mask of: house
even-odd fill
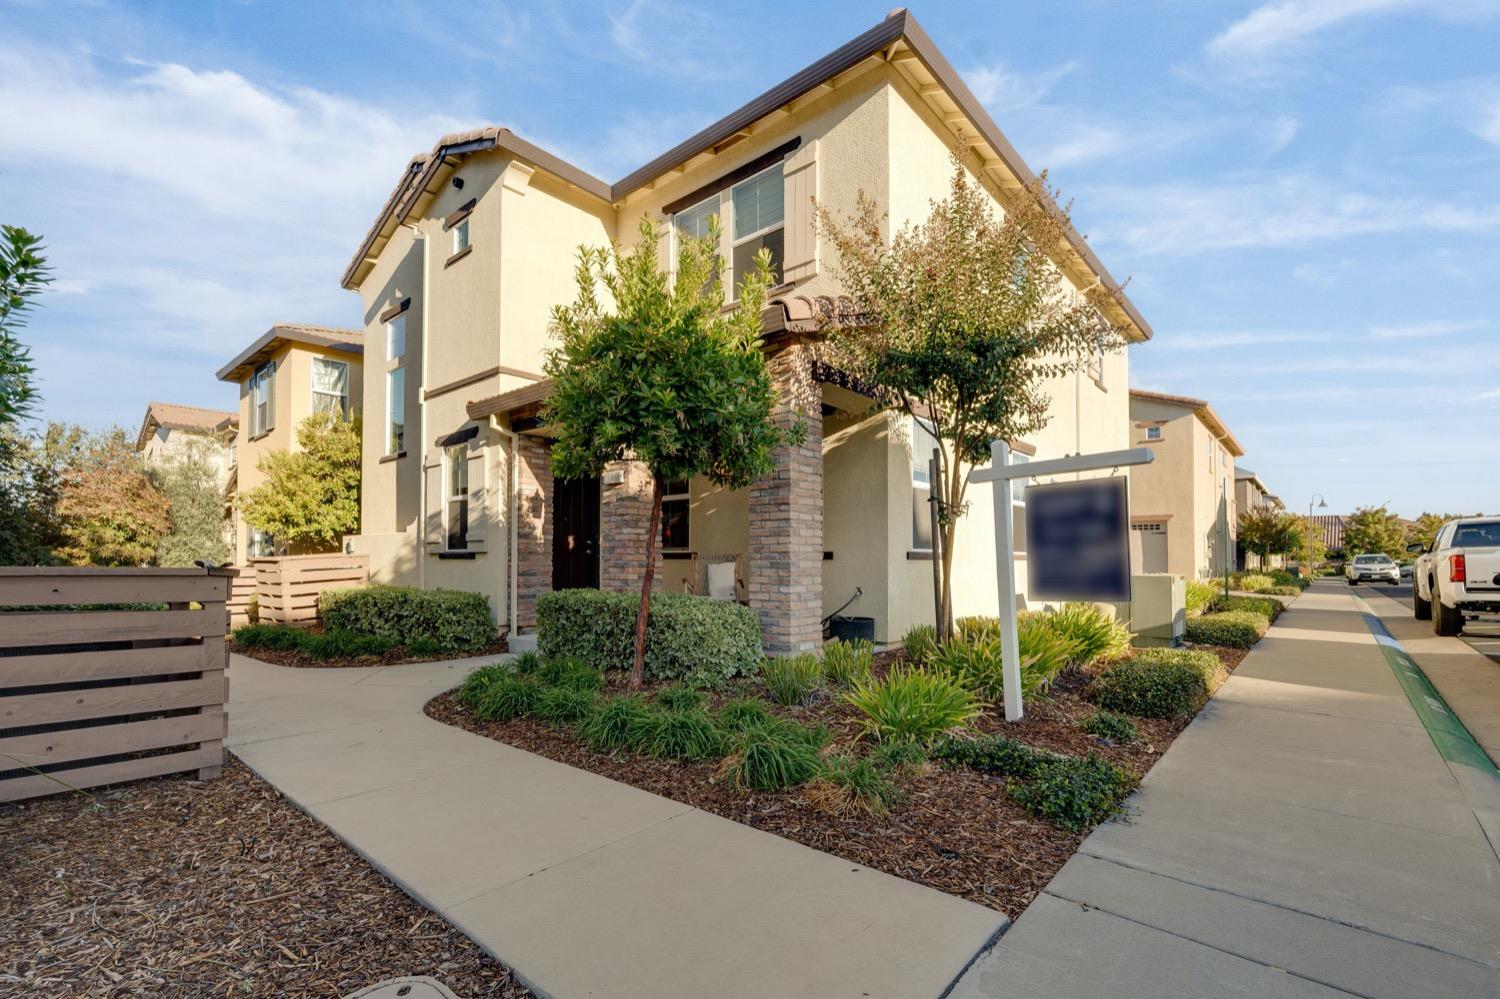
[[[1344,518],[1340,515],[1314,515],[1309,518],[1322,532],[1324,545],[1327,552],[1331,557],[1342,557],[1344,553]]]
[[[1236,466],[1234,470],[1235,480],[1235,508],[1238,516],[1250,511],[1265,508],[1284,510],[1284,504],[1280,498],[1268,492],[1255,471]],[[1240,569],[1256,569],[1265,567],[1278,568],[1284,564],[1284,555],[1272,554],[1263,566],[1260,554],[1242,550],[1238,552]]]
[[[346,539],[350,551],[368,553],[374,580],[484,592],[513,634],[533,628],[537,596],[558,587],[637,588],[643,571],[650,477],[636,462],[621,462],[594,481],[555,481],[549,466],[549,430],[539,419],[551,387],[542,375],[552,306],[574,299],[576,247],[634,242],[641,219],[660,220],[662,260],[671,261],[678,233],[700,234],[717,214],[730,285],[761,247],[771,250],[779,282],[762,317],[769,368],[779,389],[778,421],[806,420],[806,441],[778,449],[775,472],[746,490],[727,491],[702,480],[666,483],[658,585],[748,602],[760,615],[767,649],[777,653],[818,647],[822,618],[836,610],[873,619],[876,640],[890,641],[933,616],[925,431],[896,413],[869,414],[871,400],[842,373],[817,363],[809,346],[839,292],[830,251],[812,225],[813,200],[852,213],[860,190],[878,201],[893,228],[926,217],[930,201],[947,195],[953,147],[962,146],[984,186],[1001,205],[1034,176],[914,18],[897,10],[877,25],[611,185],[500,127],[449,135],[409,162],[348,266],[342,283],[361,297],[366,337],[381,359],[366,367],[362,534]],[[1032,440],[1012,442],[1020,459],[1126,447],[1128,359],[1121,351],[1048,385],[1055,419]],[[955,557],[957,612],[994,613],[997,603],[990,489],[975,489]],[[1119,286],[1080,236],[1072,231],[1053,257],[1074,287]],[[1113,317],[1141,341],[1152,331],[1123,295]]]
[[[1133,469],[1130,484],[1133,562],[1141,572],[1179,574],[1189,579],[1217,576],[1233,568],[1237,514],[1234,460],[1244,453],[1239,443],[1205,400],[1134,389],[1129,392],[1129,427],[1132,446],[1149,446],[1156,456],[1151,464]]]
[[[153,401],[148,404],[136,441],[136,449],[148,465],[159,465],[187,453],[197,452],[213,467],[221,489],[226,487],[234,460],[234,447],[239,419],[238,413],[180,404]]]
[[[238,429],[229,491],[233,508],[234,558],[240,565],[250,558],[279,554],[298,554],[242,522],[234,497],[259,485],[264,480],[259,464],[266,454],[297,448],[296,430],[310,414],[330,412],[350,417],[361,412],[363,331],[302,324],[276,324],[266,331],[217,372],[218,380],[239,384]]]

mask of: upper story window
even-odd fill
[[[731,246],[732,281],[737,286],[740,280],[753,269],[755,257],[762,247],[769,248],[772,259],[773,283],[781,283],[784,252],[784,181],[782,165],[778,164],[730,188],[733,220]]]
[[[387,361],[401,360],[404,356],[406,344],[406,313],[401,313],[392,318],[386,325]]]
[[[447,508],[446,543],[447,550],[461,551],[468,548],[469,506],[468,455],[466,445],[459,445],[446,449],[447,478]]]
[[[1160,441],[1162,438],[1162,428],[1159,426],[1148,426],[1145,433],[1147,441]]]
[[[469,229],[470,223],[468,219],[464,219],[456,224],[452,229],[452,255],[460,253],[469,248]]]
[[[688,479],[673,479],[663,483],[661,541],[662,548],[668,550],[687,550],[690,546],[689,522],[690,518],[690,485]]]
[[[1099,345],[1095,347],[1088,360],[1087,369],[1088,374],[1099,386],[1103,388],[1104,376],[1105,352],[1103,346]]]
[[[405,374],[404,361],[406,345],[406,314],[402,313],[392,318],[386,325],[387,357],[386,394],[386,453],[394,455],[404,451]]]
[[[269,361],[256,369],[248,383],[248,389],[250,404],[250,437],[255,438],[263,435],[274,428],[275,413],[274,396],[274,383],[275,363]]]
[[[346,419],[349,414],[349,367],[347,363],[319,357],[313,359],[312,372],[312,410],[313,414],[330,413]]]
[[[672,218],[673,226],[679,234],[691,238],[699,239],[706,238],[710,231],[710,220],[720,213],[720,199],[718,194],[713,194],[695,206],[674,213]]]

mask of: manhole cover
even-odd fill
[[[345,997],[345,999],[457,999],[454,993],[438,981],[428,976],[411,976],[392,979],[365,987]]]

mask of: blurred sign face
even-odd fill
[[[1125,478],[1108,478],[1033,486],[1026,489],[1026,553],[1029,600],[1130,601],[1128,484]]]

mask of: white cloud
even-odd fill
[[[1060,80],[1072,72],[1077,66],[1076,61],[1069,61],[1053,68],[1035,73],[1025,73],[1012,70],[1002,61],[968,70],[962,74],[966,84],[979,100],[992,112],[1002,113],[1035,106],[1048,96]]]
[[[1451,321],[1447,320],[1438,320],[1411,324],[1375,326],[1371,328],[1370,335],[1375,339],[1385,340],[1398,339],[1427,339],[1451,335],[1483,328],[1488,324],[1482,320]]]
[[[1424,5],[1423,0],[1279,0],[1259,7],[1209,41],[1205,49],[1212,56],[1228,59],[1261,58],[1278,54],[1288,46],[1296,44],[1321,31],[1349,19]]]
[[[1440,119],[1454,122],[1477,138],[1492,145],[1500,146],[1500,76],[1464,78],[1436,84],[1390,87],[1383,95],[1382,110],[1392,114],[1426,118],[1435,116]]]
[[[1230,348],[1313,343],[1325,342],[1334,339],[1330,334],[1321,332],[1282,331],[1236,331],[1232,332],[1201,332],[1173,333],[1170,337],[1171,349],[1177,351],[1217,350]]]
[[[656,72],[698,80],[719,80],[737,78],[746,62],[725,53],[722,19],[695,6],[680,5],[660,0],[633,0],[622,11],[609,15],[610,26],[609,37],[619,54],[632,64]]]
[[[1262,129],[1266,147],[1263,151],[1263,156],[1268,159],[1285,149],[1293,141],[1300,130],[1300,123],[1296,118],[1284,115],[1277,117],[1264,125]]]

